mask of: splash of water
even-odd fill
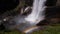
[[[40,21],[44,19],[44,15],[45,16],[43,11],[45,10],[45,5],[44,5],[46,0],[34,0],[33,6],[32,13],[25,18],[25,20],[31,22],[31,24],[36,24]]]

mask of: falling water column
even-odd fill
[[[31,14],[26,17],[25,20],[29,22],[27,23],[31,25],[28,26],[30,27],[30,26],[34,28],[28,28],[30,29],[23,31],[26,33],[32,32],[32,30],[35,30],[39,28],[38,26],[35,26],[36,24],[40,22],[40,21],[44,19],[45,16],[44,11],[46,7],[45,8],[45,4],[46,0],[34,0],[33,6]],[[32,26],[38,27],[36,29]]]
[[[45,4],[44,6],[46,0],[34,0],[33,7],[31,14],[26,17],[25,20],[31,22],[31,24],[36,24],[40,21],[44,19],[44,12],[43,12],[45,8]]]

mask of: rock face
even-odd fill
[[[15,7],[19,4],[19,0],[0,0],[0,14],[1,14],[8,10],[13,10],[11,9],[17,8]]]
[[[57,0],[56,6],[60,6],[60,0]]]
[[[47,7],[45,15],[46,14],[46,18],[48,22],[50,22],[52,24],[52,23],[60,23],[60,0],[52,0],[52,2],[50,2],[50,5],[53,5],[49,7]],[[53,4],[52,2],[54,2]],[[51,0],[50,0],[51,1]],[[52,3],[52,4],[51,4]],[[48,4],[47,4],[48,5]]]
[[[46,5],[49,6],[55,6],[57,1],[58,0],[47,0]]]
[[[46,19],[37,24],[38,26],[41,25],[39,26],[44,25],[55,24],[60,23],[60,7],[54,6],[56,7],[51,7],[46,9],[46,14],[45,12],[46,18],[45,16]]]

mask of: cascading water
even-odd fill
[[[21,31],[23,31],[27,28],[34,26],[42,20],[43,20],[45,16],[44,13],[45,8],[46,8],[44,4],[45,4],[46,0],[34,0],[33,4],[33,8],[31,14],[26,17],[21,15],[16,16],[13,20],[16,24],[17,27],[18,25],[17,29]],[[26,33],[31,32],[33,30],[37,29],[39,27],[34,27],[26,31],[24,32]],[[6,26],[10,29],[11,28],[15,27],[10,25],[8,26],[7,24]],[[10,26],[11,27],[10,28],[8,27]]]
[[[34,27],[32,26],[34,26],[42,20],[43,20],[45,16],[44,13],[45,7],[46,9],[45,4],[46,0],[34,0],[33,4],[33,8],[31,14],[26,17],[21,21],[23,21],[22,23],[24,24],[21,26],[20,25],[20,29],[18,26],[18,29],[22,31],[23,29],[23,32],[26,28],[33,27],[33,28],[31,28],[25,31],[25,33],[31,32],[33,30],[38,29],[38,27]],[[23,23],[24,22],[25,21],[25,23]],[[20,19],[19,18],[19,20],[20,20]],[[19,23],[20,23],[20,22],[19,21]]]
[[[34,0],[33,4],[33,8],[31,14],[26,17],[25,20],[29,22],[27,23],[30,23],[30,26],[34,26],[37,24],[38,23],[43,20],[44,20],[45,16],[44,11],[46,7],[45,4],[46,0]],[[31,31],[36,29],[33,27],[33,29],[28,29],[30,30],[25,31],[25,33],[31,32]],[[35,27],[38,29],[40,27]]]
[[[43,11],[44,11],[46,7],[45,8],[45,4],[44,6],[46,0],[34,0],[33,6],[32,13],[25,18],[25,20],[30,22],[30,24],[35,24],[35,25],[40,22],[40,21],[44,19],[44,15],[45,16]]]

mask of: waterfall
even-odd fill
[[[33,2],[33,8],[32,8],[32,11],[31,14],[28,15],[27,17],[26,16],[19,15],[15,17],[13,20],[16,23],[16,27],[18,30],[20,30],[20,31],[24,31],[25,29],[28,29],[28,30],[25,31],[25,33],[31,32],[31,31],[40,28],[37,25],[36,27],[33,27],[34,26],[42,20],[44,19],[45,15],[44,15],[44,11],[46,7],[45,7],[45,5],[44,5],[46,0],[34,0],[34,2]],[[10,28],[12,28],[13,26],[10,25],[9,26],[11,26]],[[8,25],[6,25],[7,27]],[[33,28],[31,28],[32,26]],[[29,29],[28,29],[29,28]]]
[[[25,20],[31,22],[30,24],[36,24],[42,20],[43,20],[45,16],[43,11],[44,11],[46,7],[45,8],[45,4],[44,6],[46,0],[34,0],[33,4],[33,8],[31,14],[26,17]]]

